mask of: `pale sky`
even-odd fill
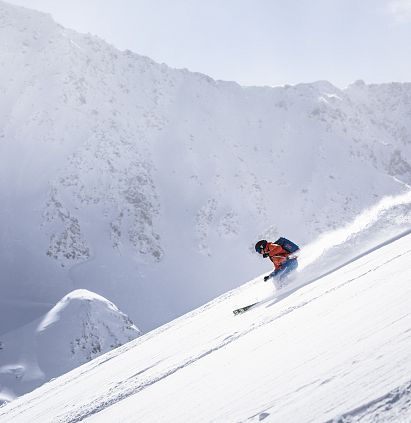
[[[122,50],[128,49],[170,66],[204,73],[216,79],[233,80],[243,85],[279,85],[328,80],[342,89],[359,78],[368,83],[399,81],[411,81],[411,0],[6,0],[12,3],[51,13],[55,20],[64,26],[82,32],[89,32],[99,36]]]

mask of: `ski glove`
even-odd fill
[[[270,275],[266,276],[264,276],[264,280],[265,282],[270,279]]]
[[[263,258],[265,258],[269,257],[269,253],[264,253],[263,256]]]

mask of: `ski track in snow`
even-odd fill
[[[202,350],[179,361],[177,365],[168,365],[157,374],[148,374],[166,362],[170,357],[153,363],[149,366],[117,383],[110,390],[99,396],[92,398],[71,412],[67,410],[52,420],[57,423],[76,423],[88,418],[134,395],[180,371],[256,330],[312,303],[319,299],[348,285],[353,283],[387,265],[394,264],[396,260],[411,253],[411,248],[391,257],[380,263],[350,278],[343,280],[338,284],[329,289],[325,288],[320,294],[288,307],[273,315],[264,314],[243,330],[237,331],[214,342],[212,346]],[[405,407],[410,399],[410,384],[406,385],[353,410],[336,417],[333,421],[341,423],[346,422],[355,422],[371,411],[386,409],[401,400]],[[188,324],[190,319],[215,307],[222,305],[230,299],[236,291],[231,291],[212,302],[149,334],[141,339],[122,347],[122,351],[127,351],[140,342],[146,341],[168,330],[175,330]],[[267,300],[244,315],[233,316],[234,319],[240,319],[246,316],[250,321],[256,315],[255,311],[264,308],[268,309],[284,300],[297,291],[304,288],[308,288],[308,284],[284,294],[279,292],[276,298]],[[90,363],[90,367],[84,368],[84,377],[91,370],[100,366],[118,355],[120,351],[116,351],[97,359]],[[261,421],[270,416],[270,407],[248,417],[247,421]],[[73,382],[81,383],[82,371],[67,377],[59,387],[61,389]],[[36,406],[38,398],[34,398],[20,404],[26,410]],[[51,390],[42,396],[42,401],[52,401],[55,391]],[[252,280],[247,286],[252,286],[257,282]],[[314,282],[310,281],[309,286]],[[18,406],[14,412],[18,411]]]
[[[10,405],[14,411],[36,410],[40,401],[53,403],[57,390],[61,393],[111,365],[122,354],[131,353],[141,345],[186,329],[205,313],[226,309],[233,328],[214,326],[218,334],[174,357],[172,352],[146,362],[139,369],[96,390],[61,409],[52,422],[76,422],[96,416],[206,360],[261,329],[375,273],[410,254],[409,249],[344,278],[330,288],[315,289],[318,279],[332,278],[336,271],[352,264],[394,241],[393,238],[351,259],[338,249],[376,246],[371,235],[385,239],[403,229],[410,221],[411,182],[410,103],[411,84],[368,85],[356,82],[343,91],[326,82],[271,88],[246,88],[187,71],[172,69],[130,52],[120,52],[97,38],[64,29],[43,14],[0,3],[0,53],[10,59],[0,63],[0,74],[5,82],[0,103],[0,156],[7,158],[0,170],[0,188],[4,205],[0,211],[5,230],[0,239],[0,266],[3,270],[4,297],[0,301],[0,323],[5,324],[11,310],[19,310],[24,324],[38,316],[74,287],[86,287],[108,295],[122,310],[124,304],[138,324],[141,316],[148,330],[239,284],[239,277],[254,275],[261,265],[244,247],[258,230],[267,239],[280,231],[306,242],[318,234],[324,235],[301,251],[300,271],[303,283],[285,289],[241,316],[232,317],[231,310],[243,304],[242,292],[253,297],[242,305],[253,303],[257,279],[96,360]],[[336,416],[337,422],[362,420],[377,412],[389,419],[389,410],[409,406],[409,382],[384,394]],[[271,420],[274,405],[243,413],[249,421]],[[293,206],[288,213],[278,212],[277,203],[285,199]],[[174,248],[176,239],[193,251],[188,263],[185,251]],[[316,383],[328,383],[331,377],[297,387],[300,391]],[[333,250],[340,260],[338,267],[326,255]],[[309,272],[309,264],[324,273]],[[356,219],[348,226],[342,226],[355,215]],[[175,201],[175,192],[185,193]],[[121,291],[114,282],[121,279]],[[24,368],[18,362],[13,369]]]
[[[1,86],[0,109],[0,156],[5,158],[0,169],[1,220],[6,230],[1,233],[0,254],[4,299],[35,300],[52,304],[75,288],[86,288],[114,301],[144,332],[150,330],[248,280],[262,268],[248,247],[257,234],[269,238],[283,234],[304,245],[320,234],[343,228],[310,250],[318,253],[345,241],[345,236],[362,230],[371,222],[359,219],[348,231],[342,226],[366,209],[373,220],[386,208],[402,208],[388,223],[400,220],[398,232],[409,214],[403,195],[411,182],[410,84],[368,85],[356,82],[342,91],[325,81],[281,87],[242,87],[232,82],[216,81],[202,74],[173,69],[128,51],[118,50],[94,36],[77,33],[59,26],[47,15],[0,2],[0,56],[9,58],[0,63]],[[44,310],[4,304],[0,309],[0,332],[5,333],[39,317]],[[11,310],[23,320],[5,324]],[[192,251],[188,262],[185,249],[175,248],[175,239]],[[281,202],[291,205],[284,214],[277,206]],[[112,282],[121,280],[122,291]]]
[[[411,411],[411,380],[405,384],[380,397],[350,411],[346,412],[335,418],[326,422],[327,423],[354,423],[358,422],[367,423],[391,422],[396,423],[400,423],[401,421],[408,422],[410,421],[408,417],[404,421],[400,415]]]

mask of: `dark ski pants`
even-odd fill
[[[276,270],[273,271],[270,275],[270,277],[275,279],[279,281],[282,281],[288,277],[290,273],[294,271],[298,266],[298,263],[296,258],[292,259],[290,259],[283,263],[280,269]]]

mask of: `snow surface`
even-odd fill
[[[109,301],[101,296],[86,290],[77,290],[68,294],[51,309],[47,314],[31,323],[2,336],[0,340],[0,402],[12,400],[17,396],[28,392],[53,378],[61,375],[98,356],[138,337],[141,333],[128,317]]]
[[[368,85],[360,80],[341,91],[326,81],[274,88],[244,87],[183,70],[175,70],[129,51],[121,52],[96,37],[62,28],[47,15],[0,2],[0,286],[0,399],[8,401],[49,381],[42,387],[0,409],[0,422],[151,421],[366,421],[409,421],[410,384],[407,354],[410,350],[409,283],[410,278],[409,229],[411,221],[411,84]],[[271,266],[252,253],[256,238],[273,239],[282,234],[303,246],[299,271],[291,286],[271,296],[273,288],[259,278],[154,331],[90,362],[92,358],[141,334],[127,316],[147,331],[237,286]],[[231,309],[269,296],[264,304],[235,319]],[[87,363],[57,380],[48,381],[84,363]],[[122,313],[106,297],[114,301],[127,315]]]
[[[407,234],[298,289],[294,289],[303,279],[272,296],[272,286],[258,278],[173,321],[50,382],[0,409],[0,422],[22,423],[127,422],[269,422],[409,422],[411,418],[411,307],[411,233]],[[233,308],[266,298],[261,305],[238,317],[232,314]]]
[[[411,179],[411,84],[367,85],[360,81],[341,91],[326,81],[274,88],[244,88],[233,82],[216,81],[202,74],[173,69],[128,51],[121,52],[91,34],[78,34],[55,23],[50,16],[0,2],[0,266],[1,270],[0,335],[43,316],[60,299],[75,288],[88,289],[110,299],[146,332],[243,283],[262,271],[260,262],[251,249],[257,238],[285,236],[306,247],[317,235],[342,226],[389,195],[397,196],[409,190]],[[391,237],[401,232],[409,217],[410,204],[404,204],[388,229]]]

